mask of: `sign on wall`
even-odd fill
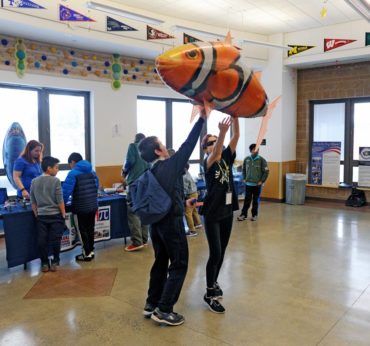
[[[358,182],[358,186],[365,187],[370,187],[370,147],[359,147],[359,171]]]
[[[338,186],[340,181],[340,166],[341,146],[341,142],[313,142],[312,149],[311,174],[311,182],[312,184],[328,186]]]

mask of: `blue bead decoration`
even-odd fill
[[[43,55],[42,55],[41,59],[44,61],[48,60],[47,59],[47,56]]]
[[[92,70],[91,66],[88,66],[86,67],[87,71],[91,71]]]
[[[41,66],[40,62],[36,61],[34,64],[35,68],[40,68]]]
[[[109,61],[105,61],[104,64],[104,66],[109,67],[110,66],[110,62]]]
[[[9,66],[10,65],[10,61],[8,60],[6,60],[5,63],[5,65]]]
[[[69,73],[68,69],[63,69],[63,71],[62,71],[64,75],[67,75]]]
[[[2,38],[1,43],[3,46],[7,46],[8,42],[8,40],[7,39],[3,39]]]

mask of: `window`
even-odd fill
[[[172,148],[178,150],[181,145],[187,137],[195,122],[190,123],[191,116],[193,105],[187,100],[139,96],[137,100],[137,132],[140,132],[147,136],[155,135],[165,144],[167,148]],[[219,131],[218,124],[227,115],[213,110],[200,137],[201,138],[207,133],[218,135]],[[203,161],[204,154],[199,141],[196,146],[190,158],[190,172],[193,176],[197,176],[201,170],[199,166]],[[230,138],[230,131],[228,131],[225,141],[225,145],[228,145]]]
[[[312,147],[312,142],[321,141],[334,141],[341,142],[341,156],[340,181],[347,184],[358,183],[359,153],[360,147],[370,147],[370,141],[368,133],[370,126],[370,98],[358,98],[332,101],[312,101],[310,105],[310,147]]]
[[[62,181],[67,173],[62,171],[68,169],[67,160],[70,153],[74,151],[79,152],[90,160],[89,93],[57,90],[52,89],[2,85],[0,83],[0,102],[1,106],[0,115],[0,187],[7,187],[9,195],[15,195],[15,190],[7,178],[7,173],[4,169],[5,163],[10,153],[6,150],[14,151],[10,139],[12,126],[17,123],[21,126],[27,142],[32,139],[38,140],[45,145],[44,156],[51,155],[59,159],[61,171],[58,176]],[[15,148],[17,155],[23,148]],[[12,157],[13,162],[16,157]]]

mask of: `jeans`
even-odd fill
[[[86,257],[87,256],[94,250],[94,239],[95,223],[95,219],[96,211],[92,211],[94,212],[86,213],[81,213],[77,214],[78,225],[78,229],[80,237],[81,243],[82,241],[83,253]]]
[[[217,281],[218,277],[223,261],[226,249],[230,238],[232,227],[233,219],[233,215],[225,218],[220,220],[221,221],[214,222],[211,218],[205,217],[205,230],[208,242],[209,250],[209,257],[206,268],[206,280],[208,288],[212,288]]]
[[[158,306],[161,311],[166,312],[172,312],[174,306],[178,299],[186,276],[188,265],[188,246],[186,236],[184,232],[182,217],[166,216],[163,220],[151,226],[150,233],[155,255],[155,260],[150,273],[150,278],[147,302],[155,306]]]
[[[245,185],[245,197],[241,214],[247,216],[248,210],[252,200],[252,217],[257,216],[258,216],[258,214],[259,200],[262,188],[262,185],[252,186]]]
[[[59,262],[60,258],[59,259],[61,244],[61,239],[65,226],[65,221],[61,214],[56,214],[54,215],[38,215],[37,220],[38,246],[40,257],[42,264],[48,264],[49,247],[51,247],[53,256],[53,262]]]

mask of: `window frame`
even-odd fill
[[[54,94],[61,95],[80,96],[84,97],[84,107],[85,111],[84,114],[85,146],[85,151],[84,155],[87,160],[91,161],[91,133],[90,110],[90,92],[77,90],[68,90],[52,88],[32,86],[16,85],[12,84],[0,83],[0,89],[16,89],[33,91],[37,92],[38,102],[38,129],[39,137],[37,140],[44,144],[44,151],[43,155],[46,156],[51,155],[50,150],[50,119],[49,96]],[[70,168],[67,162],[61,162],[59,165],[60,170],[69,170]],[[0,176],[5,176],[6,174],[5,169],[0,169]]]
[[[345,103],[344,136],[344,153],[344,159],[339,162],[343,167],[343,182],[340,183],[351,185],[356,185],[358,184],[353,182],[353,167],[359,167],[359,160],[354,160],[353,157],[354,133],[354,107],[356,103],[366,103],[370,102],[370,97],[358,97],[354,98],[343,98],[339,99],[317,100],[310,100],[309,104],[309,164],[308,162],[309,172],[312,170],[312,147],[313,141],[314,119],[314,105],[325,104]],[[309,182],[312,183],[310,174],[309,175]]]

